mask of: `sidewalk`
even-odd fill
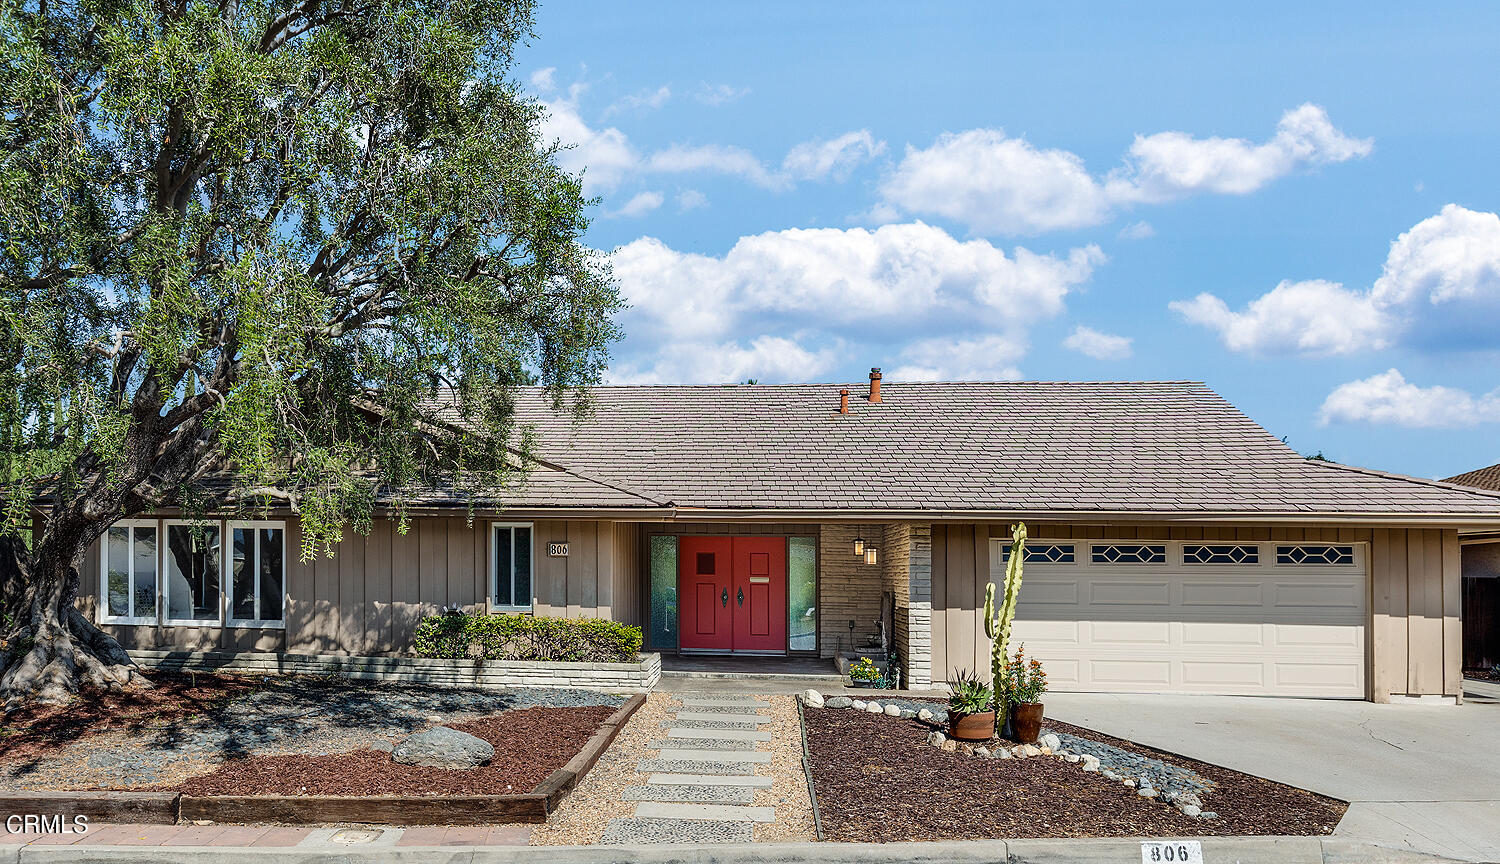
[[[276,842],[263,845],[184,845],[166,840],[186,840],[185,834],[168,835],[160,829],[197,826],[113,826],[102,826],[94,837],[107,843],[83,841],[70,845],[36,843],[0,847],[0,864],[41,864],[82,860],[128,864],[264,864],[287,862],[302,864],[612,864],[803,864],[1013,864],[1018,861],[1033,864],[1134,864],[1142,859],[1138,839],[1066,839],[874,844],[811,843],[674,846],[527,847],[515,845],[439,846],[428,832],[510,830],[504,829],[381,829],[381,837],[364,844],[340,844],[330,839],[335,829],[289,829],[306,834],[299,840],[285,843],[290,835],[277,833]],[[1201,839],[1205,864],[1447,864],[1447,859],[1379,847],[1335,837],[1234,837]],[[282,832],[288,829],[227,826],[232,831]]]

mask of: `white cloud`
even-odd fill
[[[1105,333],[1080,324],[1063,342],[1063,346],[1093,358],[1103,360],[1116,360],[1128,358],[1132,355],[1132,338]]]
[[[918,222],[867,229],[792,229],[742,237],[722,257],[676,251],[655,238],[643,237],[614,251],[613,272],[630,307],[621,320],[628,335],[625,350],[635,345],[666,359],[678,344],[712,345],[816,328],[827,345],[856,333],[886,340],[904,340],[914,353],[903,357],[909,367],[924,367],[946,375],[1009,377],[1025,348],[1028,326],[1063,312],[1066,295],[1088,279],[1105,257],[1096,246],[1077,248],[1064,255],[1038,254],[1019,247],[1009,254],[983,240],[959,241],[938,228]],[[939,336],[969,352],[963,356],[915,347]],[[659,364],[625,355],[633,375]],[[806,370],[792,378],[806,379]]]
[[[1105,186],[1111,198],[1118,201],[1158,203],[1199,193],[1247,194],[1302,167],[1347,161],[1370,154],[1373,140],[1348,137],[1333,126],[1324,108],[1308,103],[1286,112],[1278,123],[1276,135],[1260,145],[1239,138],[1195,138],[1185,132],[1171,131],[1135,137],[1125,167],[1112,173]]]
[[[1254,300],[1241,312],[1232,311],[1224,301],[1211,294],[1203,293],[1188,301],[1172,301],[1168,306],[1189,321],[1216,330],[1227,348],[1236,351],[1259,352],[1289,351],[1313,355],[1342,354],[1388,345],[1389,324],[1363,293],[1344,289],[1340,284],[1319,280],[1299,282],[1283,281],[1270,292]]]
[[[1141,203],[1158,203],[1195,194],[1246,194],[1298,169],[1362,157],[1371,151],[1371,140],[1350,138],[1334,127],[1322,107],[1308,103],[1284,113],[1272,138],[1258,145],[1241,139],[1198,138],[1176,131],[1137,136],[1121,166],[1100,179],[1088,171],[1081,157],[1067,150],[1042,148],[990,127],[943,135],[927,149],[908,146],[905,156],[881,185],[882,201],[873,212],[893,220],[900,213],[940,216],[961,223],[979,234],[1023,235],[1093,226],[1110,219],[1119,208]]]
[[[1242,312],[1233,312],[1224,300],[1206,292],[1189,301],[1173,301],[1169,306],[1189,320],[1217,331],[1227,348],[1238,351],[1319,354],[1347,354],[1399,344],[1421,348],[1454,349],[1500,349],[1500,260],[1500,216],[1451,204],[1398,237],[1391,245],[1382,273],[1369,291],[1352,290],[1328,281],[1283,282],[1270,292],[1250,302]]]
[[[1018,380],[1023,376],[1014,364],[1026,353],[1026,342],[1013,336],[991,334],[970,339],[956,339],[941,337],[919,341],[906,347],[900,354],[903,364],[892,370],[889,376],[891,381],[935,381],[950,380],[973,381]]]
[[[555,81],[556,67],[547,67],[534,71],[531,75],[529,80],[532,86],[542,93],[546,93],[554,91],[556,86]]]
[[[770,189],[782,189],[788,185],[786,178],[768,170],[760,160],[748,151],[737,147],[721,145],[690,146],[674,144],[652,154],[645,166],[645,170],[661,173],[716,173],[740,177],[755,185]]]
[[[939,216],[961,222],[980,234],[1027,234],[1099,224],[1108,216],[1108,204],[1100,187],[1075,154],[1062,150],[1038,149],[1022,138],[1008,138],[1000,129],[977,129],[957,134],[944,134],[928,149],[907,148],[904,158],[880,188],[886,206],[904,212]]]
[[[705,82],[695,92],[693,98],[703,104],[716,107],[738,100],[750,92],[749,88],[736,88],[727,84],[709,84]]]
[[[1147,239],[1156,235],[1155,228],[1147,221],[1137,221],[1124,226],[1118,233],[1118,238],[1126,240],[1136,240]]]
[[[655,191],[646,191],[637,194],[618,210],[605,213],[606,217],[613,218],[637,218],[655,210],[661,206],[665,200],[662,193]]]
[[[733,341],[720,343],[686,342],[665,345],[646,365],[624,364],[610,368],[607,379],[610,384],[709,383],[734,383],[752,379],[763,381],[808,380],[828,372],[837,360],[837,353],[831,349],[809,350],[793,339],[767,335],[755,339],[747,346]]]
[[[669,85],[663,85],[653,90],[646,89],[623,97],[605,109],[604,117],[618,112],[641,109],[659,109],[670,100],[672,93]]]
[[[1333,422],[1358,422],[1414,428],[1448,428],[1473,426],[1482,423],[1500,422],[1500,388],[1477,398],[1465,390],[1441,386],[1421,387],[1408,382],[1396,368],[1383,373],[1341,385],[1332,391],[1322,405],[1319,418],[1323,426]]]
[[[791,148],[781,164],[783,173],[797,180],[820,180],[830,177],[844,181],[857,166],[884,152],[886,148],[885,142],[876,140],[867,129],[849,132],[827,141],[816,139],[801,143]]]
[[[543,139],[550,141],[555,140],[570,148],[558,153],[558,164],[567,172],[584,175],[584,193],[590,197],[615,189],[628,176],[639,171],[640,157],[623,132],[613,127],[597,130],[590,127],[580,116],[575,102],[569,98],[542,102],[548,113],[542,127]]]
[[[694,189],[686,189],[679,192],[676,197],[676,201],[679,212],[686,212],[708,206],[708,199],[701,191]]]

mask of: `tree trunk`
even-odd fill
[[[3,671],[0,675],[0,694],[6,713],[31,700],[43,704],[65,704],[85,686],[117,691],[133,685],[150,686],[118,642],[92,624],[74,606],[80,583],[80,566],[94,537],[86,530],[58,532],[54,524],[31,557],[20,540],[0,537],[0,597],[4,603]]]

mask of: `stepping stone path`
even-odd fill
[[[771,753],[761,748],[773,740],[770,732],[760,728],[771,723],[771,718],[758,712],[770,705],[756,696],[692,694],[679,694],[673,719],[663,723],[664,734],[648,746],[657,752],[656,758],[639,760],[637,767],[644,781],[624,789],[623,800],[637,802],[633,816],[611,819],[601,839],[601,844],[716,843],[752,842],[754,824],[774,822],[774,807],[753,805],[757,789],[772,787]]]

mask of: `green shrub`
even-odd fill
[[[642,643],[642,628],[600,619],[570,619],[510,614],[472,614],[456,611],[426,617],[417,626],[413,648],[418,656],[431,658],[592,662],[630,662],[635,660]]]

